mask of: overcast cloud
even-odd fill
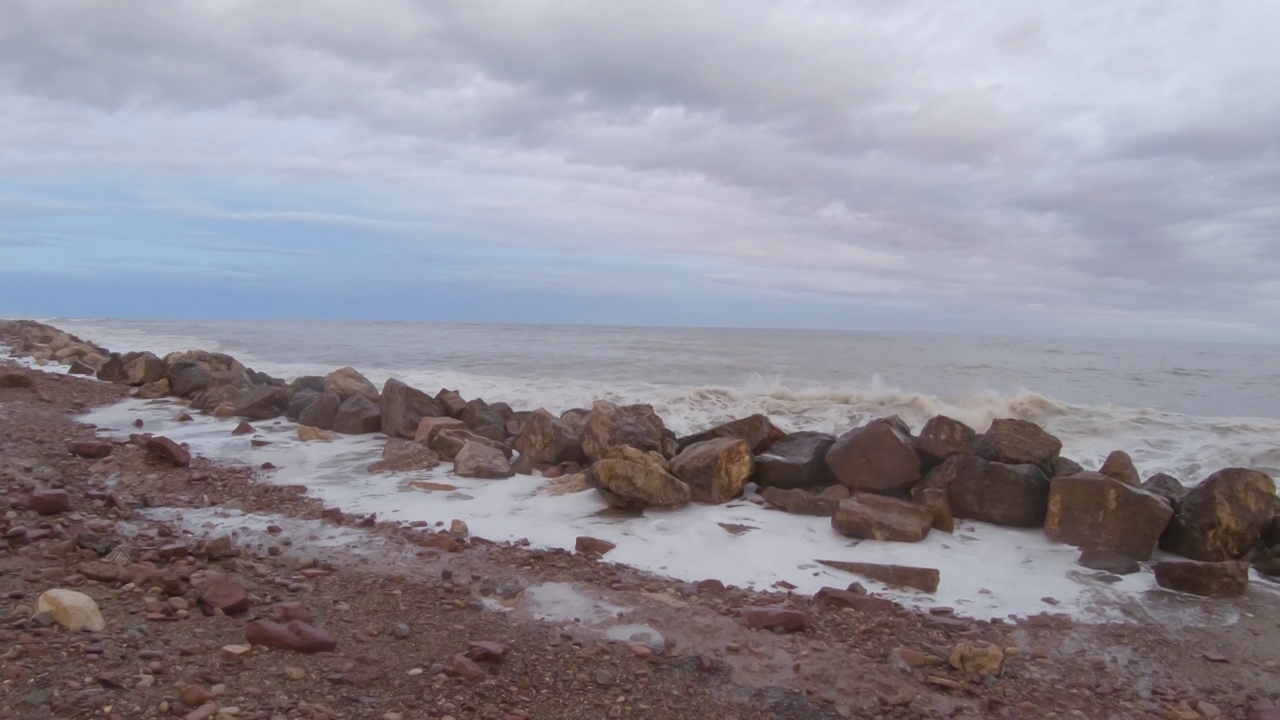
[[[697,323],[1079,334],[1280,342],[1280,56],[1273,48],[1280,4],[1185,2],[730,1],[427,1],[7,0],[0,2],[0,258],[0,312],[94,315],[147,314],[146,293],[163,299],[152,315],[370,317],[595,322]]]

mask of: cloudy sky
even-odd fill
[[[269,2],[242,0],[3,0],[0,4],[0,313],[105,317],[295,317],[822,327],[1280,341],[1280,54],[1274,50],[1280,3],[897,0],[766,2],[762,0],[417,0]]]

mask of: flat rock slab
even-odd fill
[[[1217,562],[1167,561],[1154,563],[1154,568],[1157,584],[1162,588],[1208,597],[1233,597],[1243,595],[1247,589],[1249,576],[1249,567],[1247,563],[1232,561]]]
[[[915,589],[928,593],[935,593],[940,581],[940,573],[938,569],[886,564],[864,563],[827,560],[817,560],[820,564],[871,579],[895,587],[903,587]]]
[[[933,525],[933,514],[929,509],[913,503],[888,497],[869,494],[859,494],[840,502],[832,518],[832,527],[845,536],[858,538],[902,542],[919,542],[927,536]]]

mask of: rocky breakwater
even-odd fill
[[[733,501],[758,488],[760,501],[781,511],[830,519],[832,532],[854,538],[890,542],[920,542],[932,532],[951,532],[956,518],[1019,528],[1042,528],[1049,539],[1081,548],[1081,565],[1127,572],[1149,561],[1157,547],[1186,559],[1153,566],[1156,581],[1169,589],[1205,595],[1239,594],[1248,584],[1248,563],[1267,576],[1280,576],[1280,522],[1274,480],[1259,471],[1225,468],[1188,490],[1177,479],[1157,474],[1143,483],[1129,455],[1117,450],[1095,473],[1062,456],[1062,442],[1037,424],[1017,418],[996,419],[981,433],[950,417],[935,416],[916,433],[898,417],[877,418],[837,436],[813,432],[785,433],[763,414],[740,418],[682,438],[672,432],[651,405],[601,402],[555,414],[545,409],[521,410],[443,389],[432,395],[393,378],[380,389],[353,367],[287,381],[254,371],[228,355],[195,350],[159,357],[147,352],[114,353],[37,322],[13,321],[0,324],[0,336],[18,355],[92,370],[100,380],[129,386],[136,397],[173,397],[201,413],[257,421],[283,416],[300,424],[299,436],[310,441],[345,434],[386,433],[384,457],[369,468],[371,472],[425,470],[450,461],[457,476],[495,480],[538,473],[571,488],[593,489],[612,507],[631,511]],[[141,438],[156,453],[179,465],[185,461],[183,449],[165,439]],[[858,574],[874,579],[933,569],[861,565]],[[852,564],[823,559],[828,565],[849,568]]]

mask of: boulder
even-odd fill
[[[918,502],[923,502],[925,490],[942,489],[946,491],[948,505],[954,517],[971,519],[1012,527],[1035,527],[1043,525],[1047,512],[1050,481],[1036,465],[1012,465],[987,461],[975,456],[958,455],[950,458],[929,473],[924,480],[912,493]]]
[[[247,624],[244,629],[245,640],[250,644],[308,654],[335,651],[338,642],[330,633],[297,620],[285,624],[259,619]]]
[[[166,375],[171,387],[171,392],[174,396],[186,398],[192,396],[208,387],[212,380],[212,374],[206,365],[194,360],[181,360],[181,361],[167,363]]]
[[[764,487],[761,492],[762,498],[771,506],[795,514],[823,517],[830,517],[834,515],[841,501],[850,498],[850,491],[842,485],[826,487],[820,493],[800,488],[785,489],[774,487]]]
[[[317,395],[325,392],[325,382],[323,376],[318,376],[311,375],[307,376],[299,376],[287,384],[287,387],[292,394],[295,395],[303,391],[308,391],[316,393]]]
[[[844,434],[835,441],[826,453],[826,460],[837,481],[851,489],[890,492],[905,489],[920,480],[922,467],[920,459],[913,446],[911,435],[903,433],[898,424],[886,419],[878,419]]]
[[[800,432],[787,435],[772,443],[767,452],[755,456],[755,473],[751,480],[760,486],[786,489],[797,488],[825,487],[836,481],[826,462],[826,454],[835,440],[834,436],[817,432]]]
[[[608,541],[588,536],[578,536],[575,541],[575,551],[581,554],[602,556],[616,547],[616,544]]]
[[[304,409],[300,413],[297,418],[297,422],[303,425],[326,430],[332,430],[339,411],[342,405],[342,399],[335,393],[326,392],[316,398]]]
[[[118,353],[112,353],[99,368],[97,374],[97,379],[105,382],[120,383],[124,383],[125,377],[124,366],[126,361],[126,357],[131,360],[133,358],[128,356],[123,356]]]
[[[167,378],[160,379],[140,386],[133,392],[134,396],[140,399],[157,399],[165,397],[170,394],[170,385]]]
[[[900,542],[919,542],[927,536],[932,526],[932,514],[928,509],[904,500],[866,493],[861,493],[839,503],[831,521],[834,529],[848,537]]]
[[[825,560],[817,560],[821,564],[895,587],[916,589],[928,593],[935,593],[940,581],[940,573],[938,569],[888,564],[867,563]]]
[[[72,632],[87,630],[93,632],[102,632],[105,628],[106,624],[95,601],[89,596],[80,592],[64,589],[51,589],[41,594],[37,600],[36,613],[49,613],[57,624]]]
[[[362,396],[371,401],[378,399],[378,392],[373,383],[352,367],[344,367],[330,373],[324,377],[324,389],[326,393],[332,393],[338,395],[340,399],[344,401],[354,396]]]
[[[342,402],[334,419],[332,428],[335,432],[354,435],[380,432],[381,427],[381,410],[378,405],[365,394],[354,394]]]
[[[222,406],[232,410],[246,390],[239,385],[227,384],[221,384],[214,386],[210,386],[196,394],[191,400],[189,405],[192,410],[205,411],[213,411]]]
[[[754,459],[751,446],[745,440],[729,435],[689,445],[670,462],[670,473],[690,487],[693,501],[715,504],[725,503],[740,495],[746,483],[754,471]]]
[[[371,464],[366,470],[371,473],[386,472],[408,472],[429,470],[439,465],[440,461],[438,456],[426,446],[415,442],[396,438],[389,438],[384,448],[380,460]]]
[[[600,460],[591,467],[587,477],[611,506],[623,508],[663,507],[684,505],[690,501],[692,495],[690,487],[667,471],[664,458],[655,452],[645,452],[626,446],[612,448],[613,455]]]
[[[147,439],[145,443],[145,447],[148,454],[175,466],[182,467],[189,466],[191,457],[189,451],[173,440],[164,436],[155,436]]]
[[[466,425],[460,420],[449,417],[423,417],[416,428],[413,439],[418,443],[429,446],[434,441],[436,434],[443,430],[450,429],[466,430]]]
[[[583,428],[582,437],[584,453],[589,460],[596,461],[605,458],[613,447],[624,445],[646,451],[655,451],[669,458],[677,445],[669,436],[664,423],[650,405],[619,406],[608,402],[596,402],[592,409]]]
[[[496,404],[492,405],[478,398],[467,402],[459,417],[472,432],[499,442],[505,441],[507,435],[506,426],[508,418]]]
[[[1249,567],[1247,563],[1233,561],[1213,562],[1166,561],[1155,563],[1153,567],[1157,584],[1161,587],[1172,590],[1207,597],[1231,597],[1243,595],[1247,591]]]
[[[457,391],[441,389],[435,398],[437,403],[448,417],[459,418],[466,407],[466,402]]]
[[[1110,476],[1087,472],[1072,476],[1052,479],[1045,528],[1046,535],[1052,540],[1083,548],[1117,552],[1139,560],[1149,559],[1174,512],[1164,498]]]
[[[289,421],[297,422],[303,412],[322,396],[323,393],[308,389],[299,389],[294,391],[285,409],[285,416]],[[334,405],[333,410],[336,416],[337,405]]]
[[[509,460],[513,452],[505,445],[490,438],[483,437],[463,428],[445,428],[432,434],[428,447],[439,455],[443,460],[454,461],[457,455],[467,443],[473,442],[485,445],[502,453]]]
[[[454,474],[460,477],[464,477],[488,479],[502,479],[511,477],[514,473],[508,460],[504,453],[481,442],[469,441],[457,453],[454,460]]]
[[[1073,460],[1063,457],[1059,457],[1055,459],[1050,477],[1061,477],[1074,475],[1085,471],[1081,465]]]
[[[1239,559],[1259,542],[1261,534],[1275,515],[1275,482],[1263,472],[1239,468],[1228,468],[1215,473],[1183,496],[1178,513],[1174,516],[1160,542],[1162,550],[1200,561],[1219,561]]]
[[[564,411],[560,416],[560,420],[569,426],[580,439],[591,411],[587,409],[579,408],[575,408]]]
[[[381,397],[381,427],[383,432],[392,437],[413,438],[423,417],[437,417],[445,414],[442,408],[431,396],[396,379],[388,379],[384,385]]]
[[[166,379],[168,370],[167,366],[163,360],[151,353],[147,352],[137,354],[131,353],[133,356],[123,362],[122,370],[123,378],[117,382],[133,386],[140,386]]]
[[[287,389],[267,386],[257,386],[243,393],[238,399],[234,407],[234,415],[252,420],[267,420],[280,416],[284,411],[288,403]]]
[[[1077,564],[1089,569],[1098,570],[1118,575],[1134,574],[1140,571],[1141,567],[1137,560],[1128,555],[1106,550],[1084,549],[1077,560]]]
[[[762,453],[769,449],[773,443],[785,434],[775,426],[768,417],[762,414],[755,414],[748,417],[734,420],[714,427],[700,433],[682,438],[678,442],[677,451],[679,452],[692,445],[717,438],[738,438],[746,441],[753,453]]]
[[[996,419],[976,443],[975,454],[984,459],[1009,465],[1036,465],[1047,473],[1053,473],[1054,463],[1063,447],[1061,441],[1032,422],[1018,419]]]
[[[250,435],[256,432],[256,430],[252,425],[245,421],[241,421],[231,432],[231,435],[236,436]]]
[[[930,419],[921,430],[915,446],[925,466],[931,469],[953,455],[966,454],[971,451],[977,434],[971,427],[962,422],[943,415],[939,415]]]
[[[73,375],[91,376],[95,375],[97,371],[94,367],[79,359],[75,359],[69,364],[68,374]]]
[[[1172,476],[1162,473],[1157,473],[1149,478],[1142,484],[1142,488],[1159,495],[1169,501],[1175,512],[1179,509],[1182,497],[1186,494],[1186,487],[1177,479]]]
[[[515,451],[519,453],[517,469],[524,474],[530,474],[535,470],[565,462],[575,462],[582,459],[582,449],[579,435],[567,424],[544,409],[539,409],[530,415],[523,424],[513,443]]]
[[[334,435],[328,430],[306,425],[300,425],[297,430],[297,434],[300,441],[305,442],[317,441],[328,442],[334,440]]]
[[[1140,487],[1142,483],[1140,476],[1129,454],[1123,451],[1117,450],[1108,455],[1098,472],[1103,475],[1111,477],[1131,487]]]
[[[927,488],[921,488],[918,493],[914,493],[917,502],[929,510],[933,518],[933,528],[943,532],[954,533],[954,520],[946,490],[939,488]]]

